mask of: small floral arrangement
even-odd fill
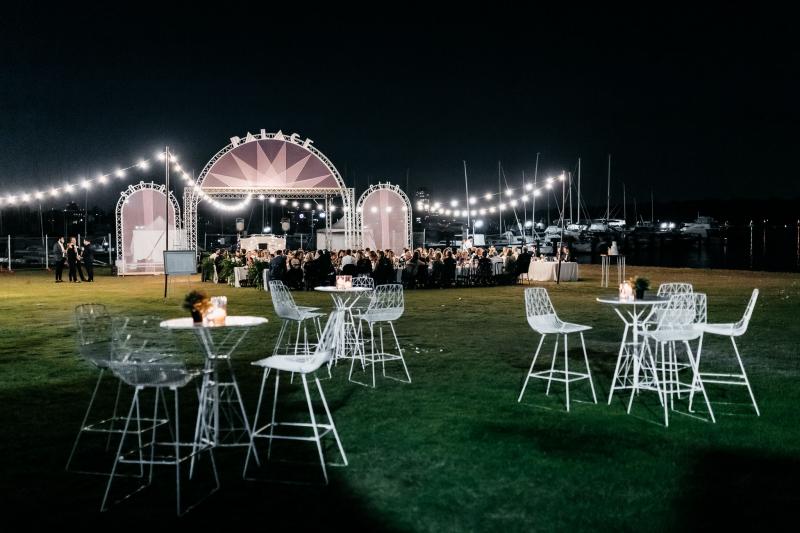
[[[650,289],[650,283],[649,279],[639,276],[635,276],[637,277],[632,278],[631,283],[635,290],[640,291],[645,291]]]
[[[183,309],[190,311],[191,314],[195,322],[202,322],[203,315],[211,308],[211,301],[208,295],[204,291],[194,290],[186,295],[183,304]]]

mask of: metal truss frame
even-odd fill
[[[138,184],[130,185],[125,190],[121,192],[115,210],[116,232],[116,257],[117,261],[122,261],[122,268],[119,274],[124,276],[125,272],[125,267],[123,251],[125,245],[124,240],[123,212],[130,196],[139,191],[147,189],[151,189],[166,195],[166,187],[162,184],[148,183],[141,181]],[[174,209],[175,217],[175,228],[180,230],[181,214],[180,206],[174,194],[170,190],[169,197]],[[168,213],[166,222],[168,225]]]
[[[358,229],[358,241],[360,249],[364,247],[363,236],[363,206],[367,198],[373,193],[384,190],[388,190],[400,196],[404,203],[406,208],[405,213],[406,227],[408,239],[408,248],[413,247],[412,220],[412,208],[410,200],[403,190],[397,185],[392,184],[389,182],[383,183],[379,182],[378,184],[372,185],[361,195],[356,206],[356,226]]]
[[[232,142],[217,152],[208,162],[202,170],[193,186],[184,187],[184,226],[187,232],[188,247],[197,250],[197,211],[199,203],[203,198],[222,199],[242,199],[258,195],[262,195],[279,199],[308,199],[325,198],[326,218],[330,221],[329,198],[338,196],[342,198],[344,216],[345,242],[347,247],[355,247],[358,238],[356,234],[354,189],[346,187],[342,178],[337,169],[329,159],[312,145],[310,139],[301,140],[297,134],[285,135],[280,131],[271,134],[263,130],[257,134],[248,134],[244,139],[232,138]],[[213,165],[232,150],[246,143],[268,139],[277,139],[294,144],[310,152],[321,161],[334,177],[338,187],[305,188],[237,187],[202,187],[203,183]]]

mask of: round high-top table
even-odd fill
[[[196,425],[193,451],[206,446],[250,446],[252,434],[240,392],[231,363],[231,357],[252,328],[268,323],[267,318],[251,316],[227,316],[224,325],[211,325],[195,324],[191,318],[179,318],[162,321],[160,325],[164,329],[194,331],[205,357],[203,379],[199,396],[200,404]],[[220,380],[220,361],[225,361],[228,375],[225,381]],[[223,429],[219,423],[221,415],[228,424]],[[195,453],[193,453],[190,471],[193,471]],[[220,333],[215,343],[214,334],[215,330]]]
[[[333,286],[318,286],[313,290],[330,294],[336,311],[344,314],[344,320],[340,321],[341,326],[340,337],[341,341],[336,344],[336,359],[343,358],[359,358],[363,360],[363,344],[361,332],[360,321],[354,317],[353,308],[362,296],[372,292],[372,289],[365,287],[338,288]]]
[[[617,296],[596,297],[596,302],[614,306],[614,310],[625,325],[608,400],[610,405],[615,390],[626,389],[632,389],[632,393],[639,388],[639,368],[642,363],[639,336],[642,324],[642,317],[645,313],[649,313],[654,305],[666,303],[666,299],[655,297],[647,297],[643,299],[622,300]],[[631,334],[631,341],[627,342],[629,330]],[[620,309],[624,309],[624,314]]]

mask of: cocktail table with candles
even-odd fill
[[[350,287],[318,286],[313,290],[330,294],[336,311],[344,313],[344,320],[340,321],[342,329],[341,336],[342,341],[337,343],[335,359],[344,358],[361,358],[363,363],[363,341],[361,333],[360,321],[354,317],[353,308],[363,297],[372,292],[372,289],[365,287]]]
[[[636,390],[640,387],[639,376],[639,366],[644,363],[644,368],[654,372],[656,369],[649,369],[648,363],[640,358],[642,353],[640,338],[639,340],[642,324],[642,318],[645,313],[649,314],[653,306],[665,303],[667,299],[656,297],[649,297],[641,299],[621,299],[617,296],[610,295],[596,298],[596,302],[614,306],[614,310],[623,322],[625,326],[616,364],[609,395],[608,404],[611,403],[615,390],[628,389]],[[629,332],[632,340],[628,341]]]
[[[159,326],[166,329],[191,331],[195,333],[205,357],[202,383],[199,398],[199,409],[195,431],[195,443],[197,447],[211,446],[215,447],[250,446],[251,438],[251,430],[238,384],[231,363],[232,356],[243,340],[253,328],[268,323],[267,318],[252,316],[226,316],[223,323],[216,325],[195,324],[192,318],[179,318],[162,321]],[[191,471],[195,461],[193,455]],[[204,427],[208,427],[208,432],[203,431]],[[222,378],[223,371],[228,371]],[[223,417],[225,425],[221,425]]]

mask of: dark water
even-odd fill
[[[706,239],[686,239],[666,236],[656,236],[650,239],[636,239],[629,237],[618,243],[621,253],[626,254],[626,262],[630,265],[751,270],[800,272],[800,225],[772,226],[757,225],[752,227],[729,228],[718,236],[713,236]],[[577,254],[579,263],[600,263],[599,254]]]
[[[626,254],[626,262],[630,265],[728,269],[800,272],[800,225],[774,226],[759,224],[752,227],[731,227],[719,235],[703,239],[683,239],[676,236],[655,235],[647,239],[628,237],[618,243],[621,253]],[[12,264],[15,269],[41,269],[44,262],[41,239],[35,236],[29,237],[13,236],[12,241]],[[577,252],[575,256],[580,263],[601,263],[599,254]],[[7,260],[7,236],[0,240],[0,266],[4,267]],[[107,251],[97,251],[95,257],[100,261],[107,261]],[[289,246],[299,246],[299,240],[294,244],[290,239]]]

